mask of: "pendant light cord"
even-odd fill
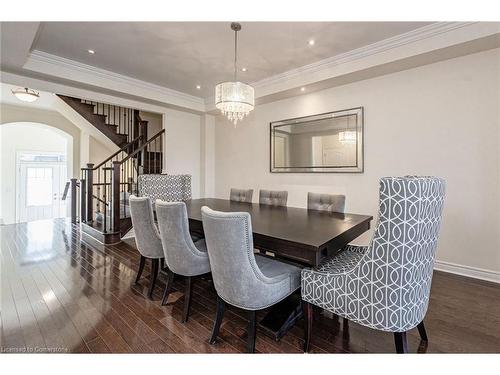
[[[237,79],[237,32],[239,31],[235,30],[235,48],[234,65],[234,80],[236,83]]]

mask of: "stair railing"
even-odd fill
[[[93,214],[98,215],[102,222],[102,229],[105,234],[110,228],[109,222],[107,218],[109,214],[109,199],[111,196],[111,192],[109,168],[113,168],[113,163],[123,159],[140,147],[143,142],[142,136],[138,136],[103,161],[96,165],[89,163],[86,168],[81,168],[81,172],[80,191],[81,195],[80,204],[80,214],[81,222],[86,223],[93,223],[96,219]],[[123,171],[128,180],[122,182],[122,190],[127,190],[131,192],[135,189],[130,183],[136,178],[138,171],[132,162],[126,165],[127,169]]]
[[[117,133],[123,134],[127,135],[127,142],[130,142],[139,136],[142,121],[139,115],[139,110],[134,109],[110,104],[102,103],[85,99],[81,99],[81,103],[89,104],[94,106],[94,114],[102,115],[106,115],[106,123],[109,125],[117,126]],[[143,138],[147,140],[147,137]]]
[[[163,136],[166,130],[161,130],[139,148],[124,158],[123,160],[114,162],[111,171],[111,222],[111,227],[113,232],[120,232],[121,219],[128,218],[129,214],[126,209],[127,206],[121,201],[120,184],[124,178],[123,171],[125,166],[131,164],[134,160],[138,160],[141,155],[141,165],[138,164],[139,173],[135,175],[133,183],[136,188],[134,194],[138,195],[137,187],[138,175],[148,173],[161,173],[163,169]],[[127,174],[125,177],[128,178]]]
[[[162,130],[147,141],[144,141],[144,132],[98,165],[88,164],[86,168],[82,168],[82,174],[80,186],[81,194],[81,221],[88,224],[97,222],[100,231],[104,233],[116,233],[120,231],[120,220],[131,216],[128,210],[128,195],[133,194],[138,195],[137,181],[140,174],[155,173],[161,173],[163,169],[163,135],[166,130]]]

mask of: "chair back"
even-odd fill
[[[307,208],[310,209],[323,211],[345,213],[345,195],[339,195],[323,194],[308,192]]]
[[[154,206],[157,199],[160,199],[164,201],[185,201],[191,199],[191,175],[178,175],[156,174],[143,174],[138,176],[138,187],[139,195],[149,197]]]
[[[351,282],[360,281],[358,289],[365,289],[368,293],[360,293],[363,297],[356,302],[356,309],[365,310],[369,308],[371,315],[358,311],[359,315],[370,316],[370,326],[391,331],[405,331],[414,327],[423,320],[428,306],[435,257],[445,195],[445,182],[442,178],[409,176],[381,178],[380,185],[379,216],[372,241],[355,274],[350,277]]]
[[[144,257],[151,258],[163,258],[163,252],[158,232],[154,222],[153,211],[151,201],[148,197],[138,197],[131,195],[129,199],[131,218],[137,246],[139,251]]]
[[[214,285],[219,296],[227,302],[235,306],[247,309],[260,303],[260,294],[265,288],[264,282],[269,279],[263,275],[256,262],[254,254],[251,218],[247,212],[234,212],[228,213],[215,211],[205,206],[201,208],[203,224]]]
[[[205,264],[207,264],[206,253],[202,254],[196,247],[193,242],[189,230],[189,226],[186,206],[184,202],[165,202],[157,199],[156,204],[156,210],[158,221],[158,225],[166,263],[169,269],[175,273],[185,276],[190,276],[202,273],[200,267],[207,272]]]
[[[270,205],[275,206],[287,206],[287,201],[288,193],[289,192],[285,191],[260,190],[259,193],[259,203],[262,204]]]
[[[231,201],[252,203],[253,192],[253,189],[247,189],[249,190],[231,188],[230,193],[230,199]]]

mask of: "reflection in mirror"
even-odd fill
[[[275,122],[271,123],[271,172],[362,172],[362,146],[363,129],[362,108],[333,112],[325,114]]]

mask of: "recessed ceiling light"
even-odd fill
[[[300,91],[304,92],[305,91],[305,87],[301,87]]]
[[[245,67],[241,68],[242,73],[243,72],[246,72],[248,70],[246,69],[248,68]]]
[[[95,54],[95,51],[91,49],[88,49],[88,53],[91,54]]]
[[[201,88],[201,86],[200,85],[196,85],[196,89],[200,90]]]
[[[308,43],[311,47],[312,46],[315,44],[315,41],[316,40],[312,39],[308,41]]]

